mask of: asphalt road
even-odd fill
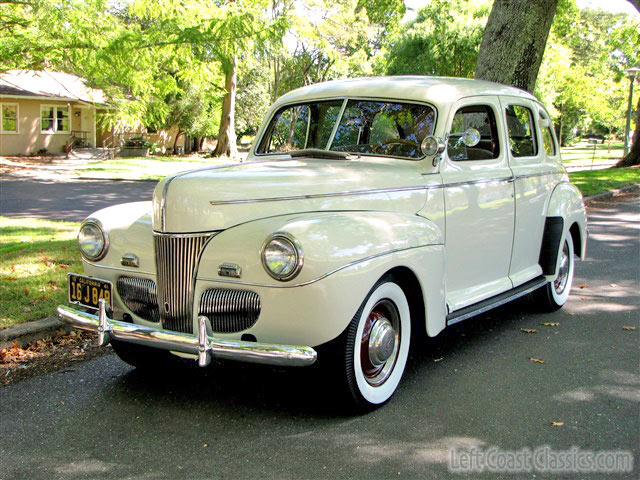
[[[156,182],[102,181],[59,181],[31,179],[13,179],[9,177],[0,178],[0,216],[46,218],[52,220],[81,221],[92,213],[102,208],[116,204],[136,201],[151,200]]]
[[[37,377],[0,389],[0,479],[99,479],[326,478],[330,479],[451,478],[604,478],[604,474],[554,475],[542,472],[462,475],[447,470],[449,448],[475,446],[512,450],[548,446],[557,451],[578,447],[584,450],[627,450],[635,456],[635,471],[611,478],[637,478],[640,465],[640,369],[639,269],[640,250],[640,210],[637,196],[633,203],[602,203],[590,209],[590,239],[587,262],[578,263],[572,298],[562,310],[552,314],[535,314],[528,303],[523,301],[453,327],[412,355],[405,378],[393,401],[367,416],[346,416],[336,404],[336,399],[313,371],[231,366],[143,376],[110,355],[76,365],[71,369]],[[560,322],[558,327],[541,326],[541,322]],[[544,359],[544,364],[531,363],[529,357]],[[536,328],[538,333],[523,333],[522,328]],[[625,331],[622,326],[637,326],[637,331]],[[551,426],[550,422],[564,422],[564,426]]]

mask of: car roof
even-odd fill
[[[406,100],[410,100],[430,103],[436,106],[443,106],[464,97],[490,95],[516,96],[539,102],[534,96],[524,90],[492,82],[471,79],[447,77],[409,75],[405,76],[389,76],[343,79],[314,84],[294,90],[284,95],[277,100],[276,105],[299,102],[312,99],[331,98],[358,97]]]

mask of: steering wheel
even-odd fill
[[[389,147],[393,145],[405,145],[409,146],[413,148],[419,148],[418,143],[411,140],[398,138],[391,138],[382,141],[379,145],[376,145],[373,149],[373,153],[378,153],[382,150],[386,150],[388,146]]]

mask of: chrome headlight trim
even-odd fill
[[[275,232],[268,236],[261,248],[260,255],[263,266],[266,272],[273,278],[279,281],[288,281],[296,277],[301,270],[304,262],[304,254],[301,246],[298,240],[292,235],[287,232],[279,231],[280,232]],[[280,240],[290,244],[296,255],[294,268],[286,275],[279,275],[273,272],[268,266],[265,255],[265,250],[267,247],[273,240]]]
[[[83,221],[78,232],[77,239],[78,247],[83,257],[88,260],[93,262],[101,260],[106,254],[109,248],[109,238],[107,232],[104,228],[102,224],[98,219],[90,217]],[[83,228],[88,225],[92,225],[98,228],[102,235],[103,239],[103,244],[102,248],[98,254],[94,256],[88,255],[80,246],[80,234]]]

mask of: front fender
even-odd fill
[[[241,282],[263,285],[295,286],[314,281],[354,263],[386,254],[426,246],[443,244],[443,235],[439,228],[429,220],[415,215],[366,211],[362,212],[317,212],[260,219],[225,230],[211,240],[202,255],[198,272],[198,279],[220,280],[218,273],[219,266],[224,263],[237,264],[241,269]],[[263,267],[260,256],[261,247],[269,235],[278,231],[284,231],[294,236],[300,243],[304,256],[304,264],[298,276],[288,282],[279,282],[268,275]]]

